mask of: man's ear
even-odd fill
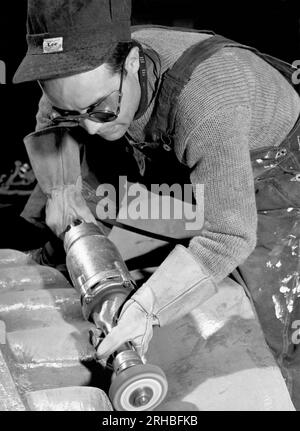
[[[139,52],[139,48],[137,47],[133,47],[130,51],[125,61],[125,67],[126,71],[135,74],[137,73],[140,67],[140,61]]]

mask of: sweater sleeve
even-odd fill
[[[253,177],[248,144],[248,138],[250,126],[250,111],[247,106],[237,105],[238,106],[220,110],[205,120],[190,133],[186,142],[186,160],[191,169],[191,181],[193,185],[204,184],[204,226],[199,236],[194,237],[190,242],[189,249],[196,257],[217,283],[223,279],[249,256],[255,247],[256,241],[257,216]]]

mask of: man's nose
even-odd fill
[[[96,134],[101,127],[101,123],[93,121],[88,119],[84,119],[83,121],[82,119],[82,124],[86,131],[91,135],[92,135]]]

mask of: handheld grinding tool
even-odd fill
[[[93,333],[93,342],[94,346],[101,342],[101,337],[106,336],[117,323],[118,315],[123,304],[136,290],[136,286],[118,250],[111,240],[95,224],[77,220],[67,227],[64,237],[64,246],[66,253],[66,262],[69,273],[74,286],[81,296],[82,311],[84,318],[95,324],[96,329]],[[112,356],[112,363],[113,375],[109,395],[115,409],[120,410],[134,411],[151,410],[161,403],[167,392],[168,387],[166,377],[162,370],[156,366],[144,363],[130,342],[125,342]]]

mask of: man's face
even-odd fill
[[[105,64],[103,64],[97,68],[87,72],[63,78],[46,81],[43,84],[43,89],[50,101],[54,106],[63,110],[77,111],[84,114],[88,107],[119,89],[121,76],[118,74],[113,74]],[[139,62],[138,49],[133,47],[126,60],[124,66],[124,73],[122,93],[123,93],[118,117],[113,122],[102,123],[96,122],[89,119],[81,119],[80,124],[90,134],[97,134],[107,140],[113,141],[122,137],[129,127],[134,117],[139,105],[141,93],[138,76]]]

